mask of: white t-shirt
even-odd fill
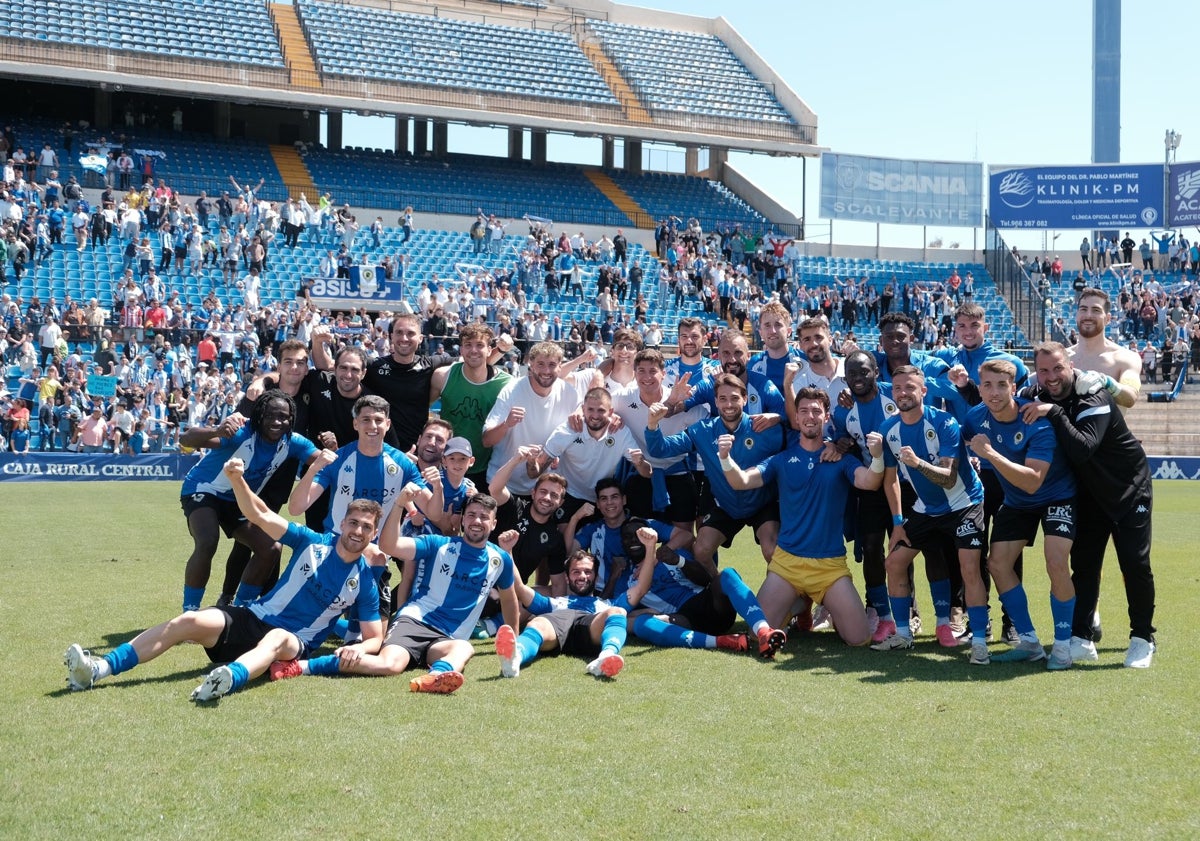
[[[638,445],[628,429],[623,427],[614,433],[607,430],[598,439],[593,437],[586,428],[577,434],[567,424],[563,422],[545,442],[545,452],[553,458],[559,459],[555,472],[567,479],[569,495],[592,503],[596,502],[595,485],[598,480],[615,476],[621,460],[625,458],[628,451]]]
[[[510,460],[521,446],[544,445],[554,432],[581,403],[594,373],[589,370],[574,372],[566,379],[557,380],[546,397],[541,397],[534,392],[527,377],[518,378],[506,385],[499,394],[484,424],[485,430],[504,423],[512,407],[520,406],[526,411],[522,422],[510,429],[493,449],[487,476],[489,483],[503,464]],[[514,469],[508,488],[515,495],[528,495],[532,493],[535,480],[530,478],[524,469]]]

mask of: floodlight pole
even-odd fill
[[[1169,218],[1170,198],[1170,168],[1175,158],[1175,153],[1183,136],[1173,130],[1168,129],[1165,133],[1164,141],[1165,151],[1164,174],[1164,200],[1162,226],[1164,231],[1171,227]]]

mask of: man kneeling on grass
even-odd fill
[[[347,610],[357,613],[363,636],[362,642],[338,648],[335,658],[348,665],[378,651],[383,640],[378,589],[364,555],[383,515],[378,502],[356,499],[348,505],[339,532],[322,535],[283,519],[252,492],[244,478],[245,463],[234,457],[223,466],[240,509],[250,523],[293,550],[291,561],[271,592],[246,607],[225,606],[190,611],[146,631],[102,657],[95,657],[75,643],[65,653],[69,687],[77,691],[91,688],[97,680],[131,669],[186,641],[202,644],[211,661],[220,663],[190,695],[193,701],[212,701],[235,690],[268,670],[273,661],[293,659],[307,654],[314,641],[323,639],[339,616]]]
[[[309,675],[353,674],[383,676],[402,674],[410,665],[426,665],[430,671],[409,681],[411,692],[451,693],[463,685],[463,668],[475,652],[469,639],[492,587],[497,588],[505,623],[515,630],[519,612],[510,550],[519,536],[514,530],[503,533],[498,546],[487,541],[495,526],[497,502],[483,493],[469,496],[462,514],[462,537],[425,535],[414,538],[399,537],[402,510],[417,492],[427,501],[429,492],[411,483],[402,492],[400,502],[393,509],[378,543],[381,550],[403,562],[403,577],[397,592],[402,605],[379,650],[350,661],[335,654],[302,661],[282,659],[271,667],[271,680]]]
[[[533,615],[519,638],[509,625],[500,626],[495,643],[503,677],[517,677],[522,666],[528,664],[541,653],[556,651],[589,659],[586,671],[597,677],[615,677],[625,665],[620,653],[627,636],[626,611],[594,595],[598,564],[596,558],[586,550],[577,550],[567,559],[566,567],[569,595],[551,598],[536,592],[517,577],[515,585],[519,602]]]

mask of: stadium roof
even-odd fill
[[[7,0],[0,9],[0,75],[302,109],[398,115],[478,125],[495,125],[792,155],[818,155],[816,115],[724,18],[709,19],[620,5],[603,0],[576,0],[570,3],[534,0],[460,0],[452,4],[412,0],[299,0],[294,6],[253,0],[179,0],[176,22],[134,0],[116,0],[92,11],[61,0]],[[299,20],[300,46],[287,37],[288,23]],[[195,22],[215,17],[214,26],[196,31]],[[275,42],[263,44],[266,30],[274,33]]]

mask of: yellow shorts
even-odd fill
[[[846,556],[830,558],[812,558],[796,556],[776,546],[768,570],[780,576],[801,594],[809,596],[815,603],[822,603],[829,588],[841,578],[850,578],[851,574],[846,562]]]

